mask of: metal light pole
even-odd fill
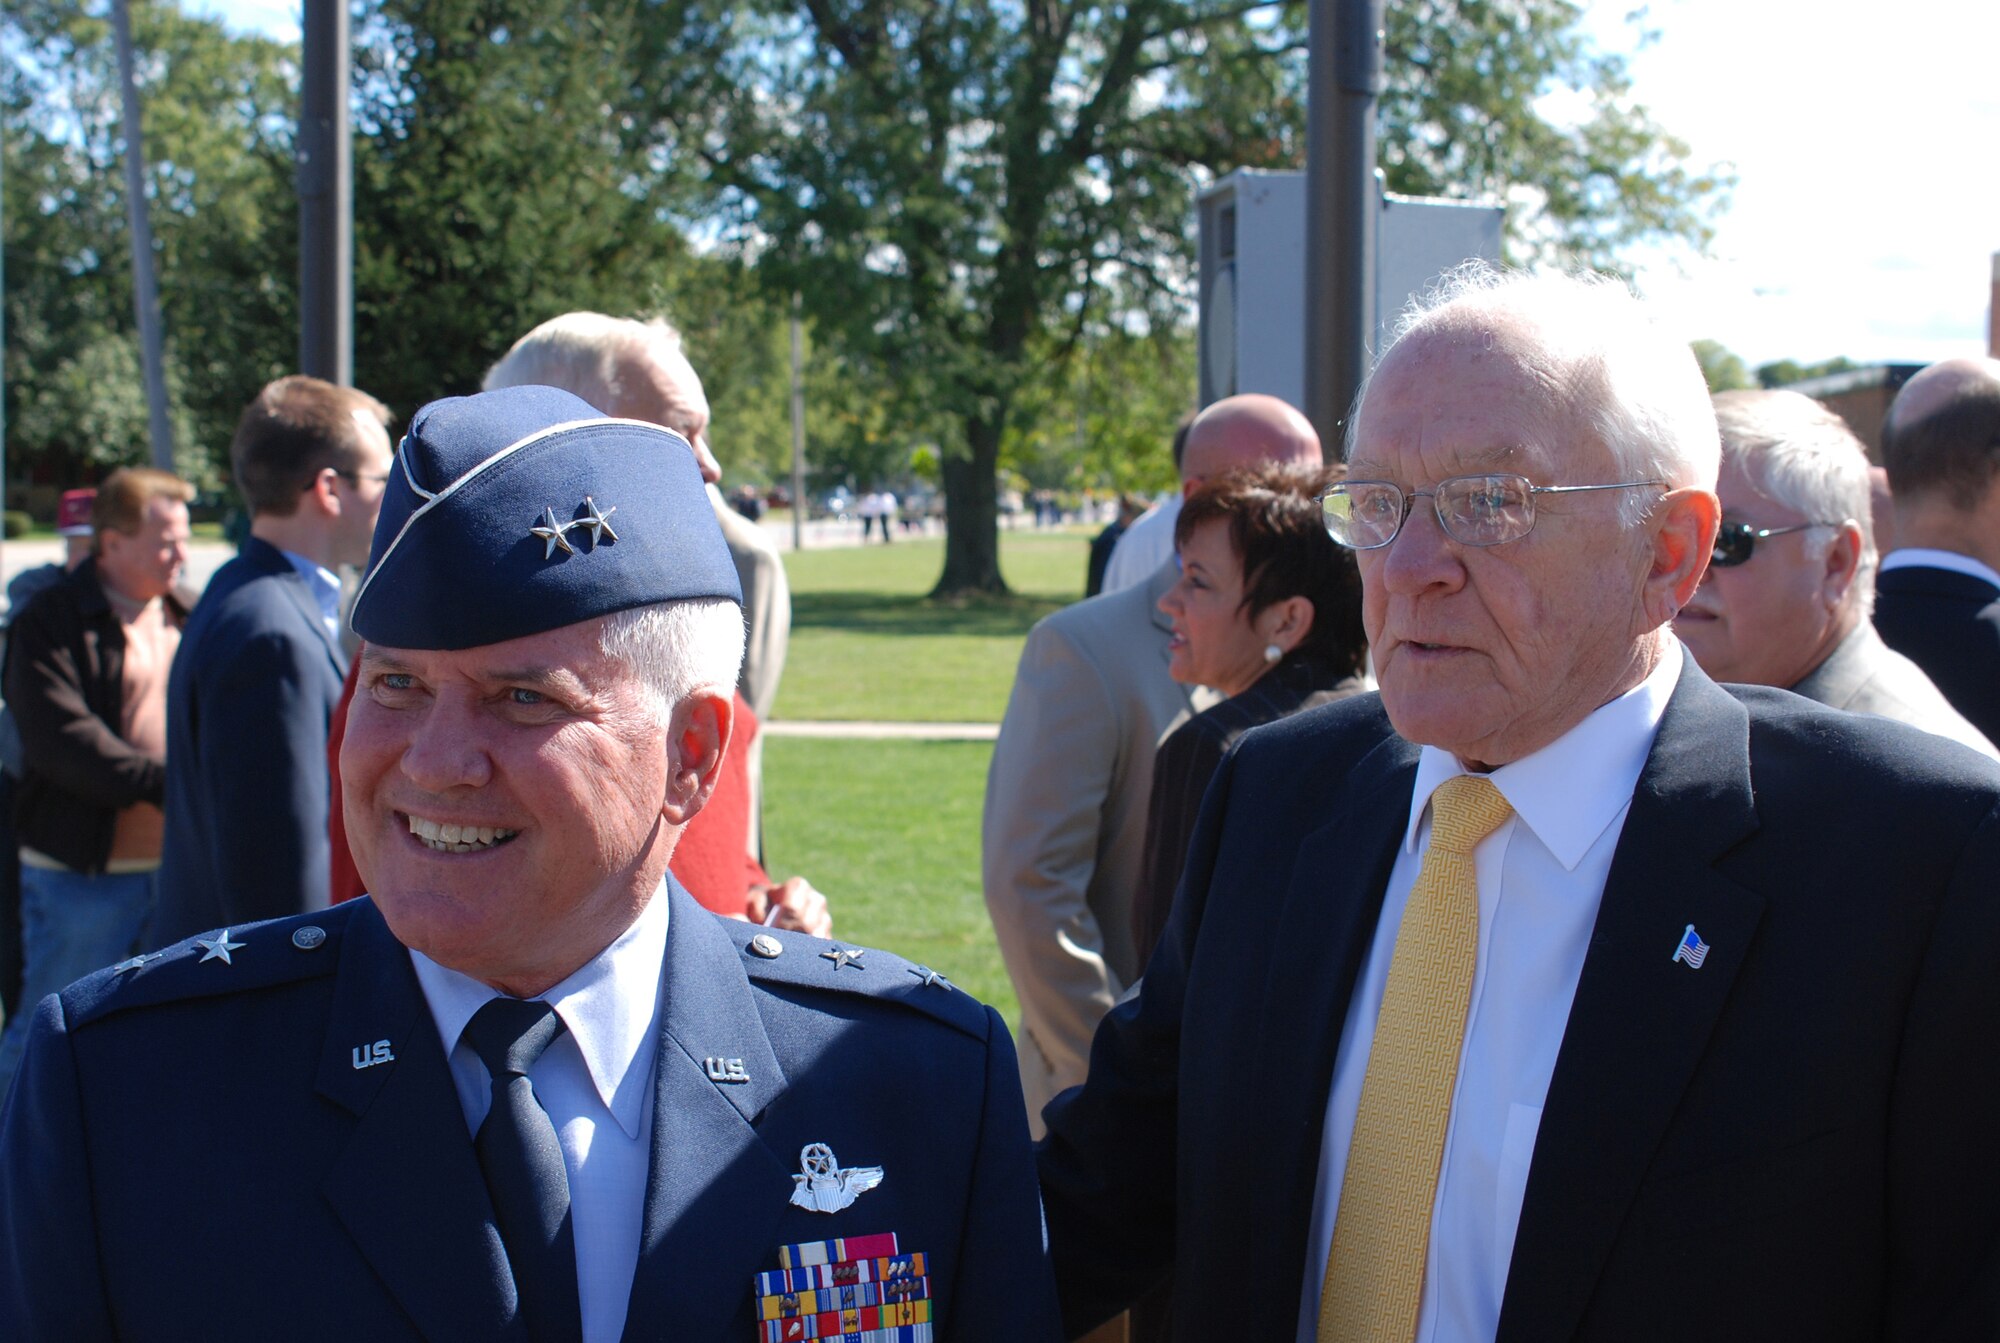
[[[802,549],[803,530],[802,526],[806,505],[804,486],[805,472],[805,436],[801,312],[802,296],[794,291],[790,324],[792,453],[791,465],[793,505],[792,514],[793,548],[796,552]]]
[[[137,84],[127,0],[113,0],[112,13],[120,76],[122,125],[124,139],[129,229],[133,263],[134,297],[148,407],[149,433],[153,465],[170,472],[175,469],[172,435],[164,381],[163,344],[148,206],[144,190],[145,172],[142,131],[142,111]]]
[[[1375,322],[1374,291],[1379,194],[1375,174],[1375,111],[1382,84],[1382,0],[1310,0],[1307,186],[1307,414],[1331,455],[1337,448],[1348,412],[1366,374]]]
[[[352,383],[352,212],[349,15],[346,0],[303,0],[301,113],[296,151],[300,205],[300,321],[299,366],[302,372],[345,386]]]

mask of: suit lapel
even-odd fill
[[[1300,1292],[1316,1181],[1299,1176],[1317,1170],[1339,1039],[1358,975],[1374,937],[1385,889],[1408,818],[1419,749],[1392,733],[1350,770],[1329,824],[1307,835],[1298,849],[1278,919],[1259,926],[1283,927],[1282,962],[1267,973],[1265,1006],[1258,1018],[1262,1057],[1250,1076],[1287,1079],[1287,1084],[1261,1090],[1258,1144],[1265,1175],[1249,1187],[1284,1192],[1281,1215],[1261,1220],[1267,1238],[1245,1260],[1290,1266],[1290,1278],[1273,1290],[1288,1330]]]
[[[405,952],[371,904],[359,909],[348,924],[318,1080],[320,1094],[357,1117],[353,1133],[327,1174],[323,1192],[361,1252],[426,1338],[526,1339],[525,1327],[517,1317],[512,1279],[442,1046]],[[394,1062],[359,1065],[378,1041],[386,1041]]]
[[[1574,1331],[1658,1144],[1701,1057],[1761,920],[1764,900],[1714,872],[1713,862],[1757,828],[1748,755],[1748,715],[1743,706],[1699,672],[1690,658],[1667,708],[1620,837],[1552,1079],[1532,1160],[1497,1336],[1500,1343],[1568,1338]],[[1672,958],[1689,923],[1711,947],[1699,971]]]
[[[738,953],[708,914],[669,877],[670,924],[663,970],[661,1036],[656,1070],[651,1159],[639,1256],[624,1337],[635,1340],[665,1337],[724,1338],[750,1298],[753,1273],[775,1265],[776,1228],[790,1201],[790,1162],[773,1153],[756,1131],[755,1122],[786,1089],[786,1080],[764,1029]],[[708,1057],[742,1059],[749,1082],[719,1085],[706,1075]]]
[[[327,630],[324,618],[307,580],[291,563],[284,552],[266,542],[253,537],[246,542],[245,553],[251,553],[251,547],[262,548],[256,557],[260,565],[279,582],[280,587],[326,651],[337,673],[344,678],[346,670],[346,658],[332,634]]]

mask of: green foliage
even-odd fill
[[[33,520],[28,513],[17,510],[6,510],[0,517],[0,536],[7,540],[21,539],[29,534],[33,527]]]
[[[1727,391],[1753,388],[1757,385],[1741,358],[1716,341],[1709,339],[1698,339],[1690,343],[1711,394]]]
[[[1779,388],[1810,379],[1853,370],[1860,366],[1844,356],[1830,359],[1810,364],[1801,364],[1790,359],[1771,362],[1758,366],[1756,376],[1758,384],[1766,388]]]

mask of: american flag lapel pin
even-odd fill
[[[1693,925],[1688,924],[1673,956],[1671,961],[1684,963],[1691,969],[1700,969],[1711,946],[1701,938]]]

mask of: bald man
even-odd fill
[[[1990,738],[2000,738],[2000,359],[1961,358],[1935,364],[1913,377],[1900,392],[1883,427],[1883,455],[1893,496],[1897,547],[1880,563],[1874,623],[1886,643],[1921,666],[1956,709]]]
[[[1107,593],[1145,583],[1174,553],[1175,524],[1183,500],[1207,478],[1229,470],[1266,463],[1317,463],[1322,459],[1317,435],[1302,413],[1280,399],[1262,394],[1246,394],[1211,403],[1190,425],[1182,442],[1177,444],[1176,465],[1181,477],[1181,493],[1143,513],[1120,537],[1105,568],[1102,591]]]
[[[1143,582],[1068,607],[1037,624],[1026,642],[989,773],[982,832],[984,896],[1022,1009],[1018,1059],[1033,1126],[1045,1101],[1084,1078],[1089,1042],[1097,1023],[1141,973],[1131,937],[1131,901],[1139,878],[1155,748],[1162,736],[1217,697],[1172,681],[1167,669],[1171,624],[1156,604],[1178,574],[1171,552]],[[1262,395],[1230,398],[1207,407],[1189,429],[1181,466],[1188,490],[1208,476],[1259,463],[1321,462],[1320,442],[1304,415],[1280,400]]]

